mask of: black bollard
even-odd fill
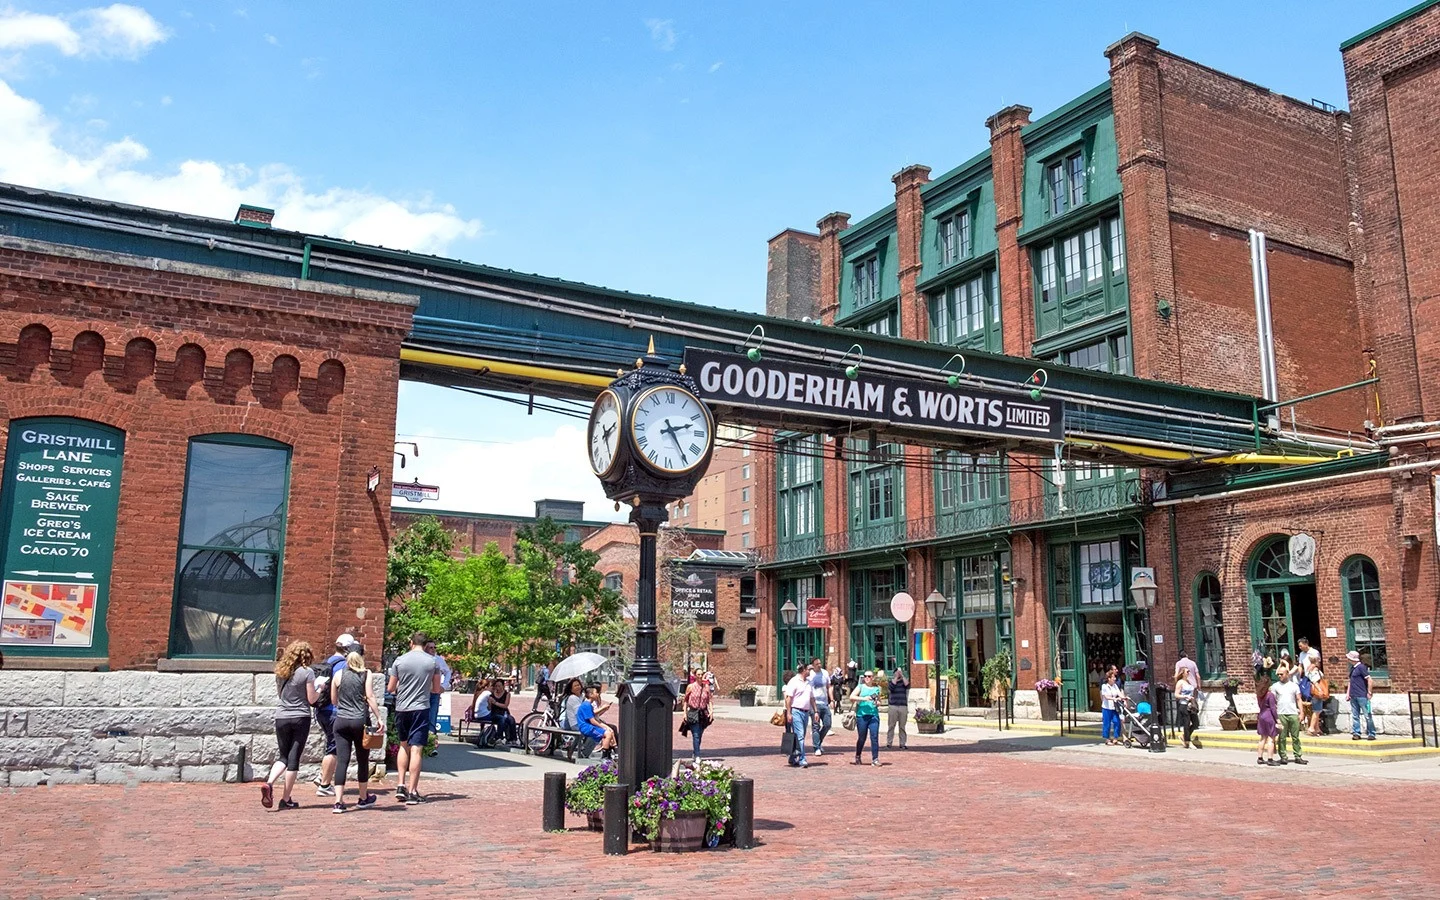
[[[732,781],[731,798],[731,814],[734,825],[734,846],[738,849],[751,849],[755,848],[754,827],[754,801],[753,780],[746,778],[737,778]]]
[[[566,775],[562,772],[547,772],[544,776],[543,817],[542,829],[547,832],[565,831],[565,813],[564,802],[566,790]]]
[[[606,785],[604,796],[604,823],[603,838],[604,854],[609,855],[627,855],[628,849],[630,826],[628,816],[629,786],[624,784]]]

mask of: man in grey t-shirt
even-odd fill
[[[423,802],[418,787],[424,750],[429,734],[430,694],[440,692],[441,677],[436,658],[423,650],[428,638],[424,633],[418,632],[410,637],[410,650],[392,663],[388,680],[388,690],[395,695],[396,728],[400,743],[396,764],[402,780],[395,793],[397,799],[412,805]]]

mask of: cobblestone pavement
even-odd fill
[[[0,795],[0,842],[9,864],[0,894],[8,898],[218,896],[671,897],[681,896],[798,898],[1116,896],[1242,897],[1297,892],[1310,896],[1439,898],[1440,823],[1428,785],[1288,769],[1156,768],[1140,754],[1110,758],[911,735],[909,751],[881,752],[881,768],[851,766],[853,734],[841,731],[831,739],[832,750],[803,770],[789,769],[778,753],[779,730],[767,724],[721,720],[707,734],[706,756],[722,757],[755,779],[758,849],[675,856],[636,850],[625,858],[605,857],[598,833],[542,833],[539,774],[508,780],[426,779],[428,804],[412,808],[395,803],[388,782],[377,808],[335,817],[310,788],[297,794],[305,808],[286,812],[263,810],[256,785],[149,784],[132,787],[93,785],[12,789]],[[1324,833],[1318,846],[1300,837],[1294,824],[1301,809]]]

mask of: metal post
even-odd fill
[[[737,849],[751,849],[755,846],[754,831],[754,805],[753,780],[746,778],[737,778],[732,781],[731,806],[731,814],[733,823],[734,845]]]
[[[672,764],[673,749],[672,718],[676,694],[665,679],[658,655],[658,633],[656,599],[657,528],[668,518],[665,506],[657,502],[645,502],[634,507],[631,516],[640,533],[640,554],[637,594],[636,651],[625,692],[620,701],[620,781],[634,790],[650,777],[668,775]]]
[[[1153,753],[1166,753],[1166,737],[1164,731],[1164,720],[1159,707],[1158,679],[1160,670],[1155,655],[1153,638],[1154,630],[1153,613],[1147,611],[1147,632],[1145,636],[1150,643],[1146,650],[1147,672],[1147,689],[1151,710],[1151,738],[1148,750]]]
[[[604,796],[603,846],[605,855],[624,855],[628,853],[630,826],[628,818],[628,800],[630,789],[628,784],[606,785]]]
[[[566,790],[566,775],[562,772],[545,772],[544,777],[542,827],[545,832],[565,831],[565,819],[564,798]]]

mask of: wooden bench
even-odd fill
[[[584,758],[588,758],[594,747],[594,741],[578,732],[548,725],[531,725],[526,727],[525,732],[522,736],[522,743],[527,754],[532,753],[553,756],[557,749],[565,753],[568,761],[574,763],[577,753]],[[542,750],[535,750],[531,735],[532,731],[549,735]]]

